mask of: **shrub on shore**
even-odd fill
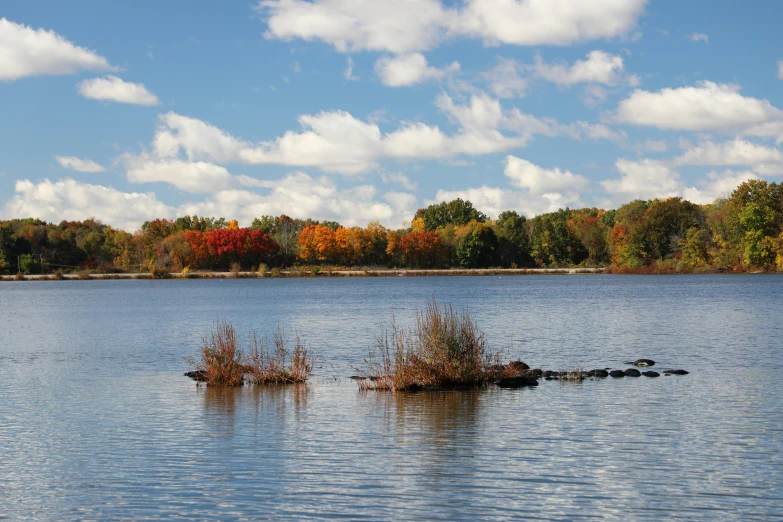
[[[433,298],[424,310],[417,313],[415,328],[408,330],[398,327],[392,318],[391,328],[380,335],[375,349],[366,360],[366,378],[359,379],[360,389],[389,390],[410,390],[426,388],[451,388],[484,385],[502,376],[506,368],[499,364],[501,353],[489,349],[483,333],[467,312],[456,313],[450,305],[441,306]]]
[[[195,368],[199,380],[203,380],[209,385],[240,386],[246,383],[259,385],[276,384],[305,383],[313,368],[313,360],[298,336],[293,351],[288,351],[281,328],[276,330],[273,342],[274,348],[270,350],[268,338],[252,333],[250,349],[246,354],[240,344],[236,330],[229,321],[222,320],[217,322],[213,330],[203,340],[199,361],[190,361]]]

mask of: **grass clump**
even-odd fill
[[[305,346],[297,335],[293,351],[288,350],[281,330],[278,326],[273,341],[274,346],[271,350],[268,338],[264,337],[260,339],[254,333],[252,337],[252,343],[253,347],[248,354],[246,365],[248,372],[247,381],[253,384],[289,384],[305,382],[313,369],[313,359],[309,356]]]
[[[209,385],[228,386],[240,386],[246,383],[258,385],[304,383],[312,371],[314,363],[305,346],[297,335],[295,345],[292,351],[288,350],[281,329],[277,329],[273,340],[274,348],[270,350],[268,338],[259,336],[253,332],[251,336],[250,349],[246,354],[240,343],[236,330],[229,321],[222,320],[217,322],[210,334],[203,339],[200,357],[197,361],[189,360],[196,370],[186,374]]]
[[[376,348],[365,361],[367,375],[358,381],[361,389],[388,390],[410,390],[466,387],[484,385],[498,378],[501,367],[498,363],[502,355],[488,348],[484,335],[466,311],[460,314],[447,304],[441,308],[434,298],[424,310],[417,313],[415,327],[409,331],[398,327],[392,318],[391,328],[384,331],[378,338]]]

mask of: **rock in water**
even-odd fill
[[[523,370],[528,370],[531,368],[527,364],[521,361],[517,360],[518,361],[513,361],[508,364],[508,367],[512,370],[518,371]]]
[[[647,377],[658,377],[661,375],[657,372],[653,371],[646,371],[641,374]]]
[[[625,377],[625,372],[621,370],[614,370],[610,372],[609,371],[609,375],[614,378],[618,378]]]
[[[639,370],[631,368],[624,370],[625,375],[631,377],[639,377],[641,374]]]
[[[663,375],[688,375],[689,373],[688,371],[680,369],[675,369],[677,370],[666,370]]]
[[[184,373],[184,376],[188,377],[198,382],[205,382],[207,379],[206,372],[201,370],[197,370],[195,371],[191,371]]]
[[[502,388],[518,388],[532,386],[538,386],[538,382],[535,378],[526,376],[521,376],[517,377],[511,377],[503,378],[496,382],[496,385]]]
[[[608,377],[610,373],[606,370],[602,369],[596,369],[588,372],[587,371],[587,376],[597,377],[602,378]]]
[[[650,367],[655,365],[655,361],[648,359],[638,359],[632,363],[634,366],[643,367]]]

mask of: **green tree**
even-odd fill
[[[486,215],[475,209],[470,201],[464,201],[459,198],[450,202],[443,202],[431,205],[423,209],[419,209],[415,214],[414,219],[420,218],[424,220],[426,231],[434,231],[447,225],[452,224],[456,226],[462,226],[474,221],[479,222],[483,222],[487,220]]]

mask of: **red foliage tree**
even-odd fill
[[[434,232],[411,232],[400,239],[397,249],[401,255],[406,265],[419,268],[429,268],[436,265],[441,254],[441,241],[439,235]]]

